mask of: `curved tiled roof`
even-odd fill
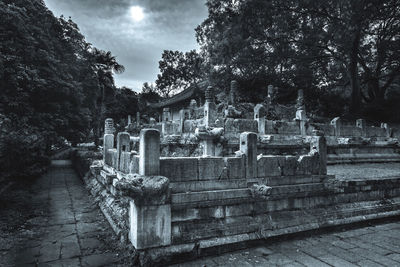
[[[161,108],[172,105],[191,98],[192,97],[198,92],[203,92],[207,86],[208,85],[208,81],[203,81],[196,84],[194,84],[190,86],[186,89],[179,93],[169,98],[157,103],[148,103],[148,106],[152,108]]]

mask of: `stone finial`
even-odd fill
[[[236,99],[238,88],[238,82],[236,80],[232,80],[230,86],[230,99],[231,105],[235,105],[236,103]]]
[[[205,98],[206,102],[214,103],[214,90],[212,86],[208,86],[205,92]]]
[[[159,175],[160,169],[160,132],[155,129],[143,129],[140,133],[140,139],[139,152],[140,156],[139,161],[139,174],[149,176],[155,175]]]
[[[112,118],[107,118],[105,121],[105,134],[113,134],[115,130],[114,126],[114,122]]]

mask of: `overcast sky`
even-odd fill
[[[117,61],[126,67],[125,73],[115,75],[116,86],[127,86],[139,92],[144,82],[154,82],[159,71],[158,64],[163,50],[174,50],[187,51],[198,48],[195,37],[195,27],[201,23],[207,16],[207,9],[205,5],[205,0],[45,0],[46,4],[56,17],[63,15],[68,18],[70,16],[76,22],[88,41],[98,48],[109,51],[117,57]]]

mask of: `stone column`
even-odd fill
[[[103,137],[103,158],[104,164],[110,165],[111,161],[107,160],[107,153],[108,149],[110,149],[114,148],[114,128],[113,119],[109,118],[105,120],[105,133]]]
[[[122,154],[124,152],[130,152],[130,137],[129,133],[125,132],[121,132],[117,134],[117,162],[116,169],[119,170],[120,170]]]
[[[155,175],[159,175],[160,169],[160,134],[158,130],[154,129],[144,129],[140,131],[140,135],[139,156],[140,154],[139,163],[139,174],[149,176]]]
[[[265,108],[262,104],[257,104],[254,109],[254,121],[255,119],[258,123],[258,133],[261,135],[265,135],[266,124],[266,120],[265,115],[266,117],[267,112]]]
[[[341,135],[341,133],[342,123],[340,117],[335,117],[331,122],[331,124],[334,128],[335,132],[335,136],[338,137],[342,136]]]
[[[132,122],[131,115],[128,115],[128,118],[127,125],[130,125]]]
[[[236,99],[238,88],[238,82],[236,80],[232,80],[230,86],[230,104],[234,106],[236,105]]]
[[[214,93],[213,88],[212,86],[208,86],[207,90],[206,88],[205,97],[206,101],[204,107],[204,122],[206,127],[210,127],[214,125],[216,118],[216,106],[214,100]]]
[[[244,132],[240,134],[240,151],[246,155],[245,163],[246,169],[246,178],[252,178],[257,177],[257,135],[256,133],[248,132]]]
[[[319,164],[319,174],[322,175],[326,175],[327,173],[327,147],[326,140],[322,131],[315,131],[316,136],[313,136],[310,145],[310,150],[316,149],[318,153],[320,161]]]

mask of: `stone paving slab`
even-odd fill
[[[169,265],[174,267],[205,266],[333,266],[337,267],[372,266],[377,266],[400,267],[400,218],[397,217],[388,222],[375,222],[369,226],[358,228],[342,228],[345,230],[336,229],[329,232],[316,234],[309,233],[302,236],[297,236],[285,237],[281,240],[277,239],[273,241],[266,241],[265,245],[238,251],[227,253],[217,256],[207,257],[179,264]]]
[[[128,266],[133,262],[132,257],[133,253],[131,245],[121,245],[115,236],[96,203],[89,195],[82,182],[72,168],[70,161],[53,161],[53,165],[47,173],[25,188],[16,189],[9,196],[7,200],[11,205],[0,211],[0,266]],[[20,223],[14,219],[6,220],[14,213],[13,209],[18,209],[17,204],[21,207]],[[3,195],[0,201],[5,200]],[[9,229],[14,224],[14,229]]]

